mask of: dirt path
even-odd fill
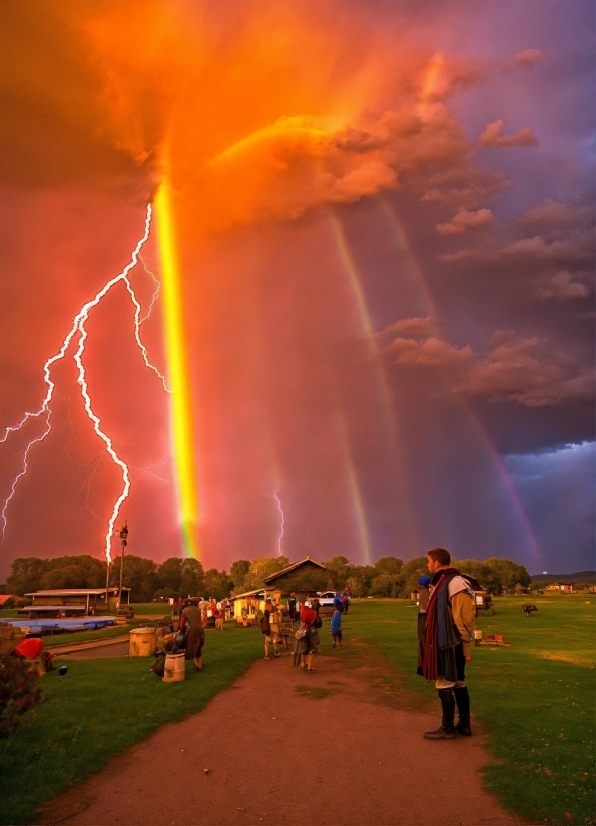
[[[493,826],[520,823],[502,811],[494,798],[482,790],[478,768],[489,760],[480,735],[443,742],[425,740],[420,733],[437,725],[437,716],[393,707],[396,697],[388,698],[383,663],[368,660],[357,669],[346,667],[339,656],[317,656],[315,673],[310,675],[293,668],[287,652],[277,660],[256,662],[235,684],[215,697],[204,710],[181,723],[169,725],[114,760],[107,767],[46,805],[38,824],[51,824],[84,807],[61,822],[69,826],[189,826],[193,824],[223,825],[348,826],[489,824]]]

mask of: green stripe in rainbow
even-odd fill
[[[171,424],[179,518],[185,554],[189,557],[199,558],[196,535],[198,496],[195,476],[192,401],[187,350],[180,273],[174,227],[174,216],[171,187],[166,178],[161,184],[155,199],[155,210],[157,218],[158,241],[160,249],[166,349],[168,363],[169,383],[172,391],[171,402]]]

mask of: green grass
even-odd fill
[[[165,616],[169,616],[171,612],[171,605],[164,603],[134,603],[130,606],[134,609],[136,615],[143,614],[143,615],[148,614],[156,615],[160,617]],[[176,616],[182,606],[178,605],[174,606]]]
[[[594,822],[594,714],[595,684],[594,595],[560,597],[531,597],[539,610],[527,619],[521,610],[522,599],[512,597],[495,599],[497,615],[484,615],[477,623],[485,632],[502,634],[511,647],[474,647],[466,674],[472,701],[472,712],[487,734],[487,747],[496,759],[483,769],[486,787],[497,795],[504,807],[528,819],[551,824],[582,824]],[[410,701],[434,708],[438,717],[439,707],[434,686],[416,675],[416,608],[405,601],[377,600],[354,604],[343,622],[345,639],[355,638],[380,647],[400,677],[401,686],[410,692]]]
[[[202,709],[210,698],[233,682],[262,652],[259,630],[249,629],[240,633],[208,634],[204,654],[204,671],[197,673],[191,663],[184,682],[166,684],[148,672],[152,660],[148,658],[121,658],[94,660],[68,660],[68,675],[60,681],[57,670],[48,673],[43,679],[45,701],[37,710],[35,719],[17,728],[10,740],[0,741],[0,802],[2,824],[22,824],[32,821],[38,805],[102,766],[115,755],[145,738],[165,723],[179,720]]]
[[[18,609],[0,609],[0,618],[18,618]]]

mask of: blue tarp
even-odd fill
[[[59,619],[52,618],[46,619],[33,619],[29,620],[5,618],[0,618],[0,622],[4,622],[20,628],[27,628],[34,633],[39,633],[45,631],[59,630],[70,631],[94,630],[116,625],[116,618],[111,617],[95,618]]]

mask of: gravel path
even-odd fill
[[[220,693],[201,712],[180,723],[169,725],[112,761],[106,768],[46,804],[38,824],[53,824],[60,820],[69,826],[189,826],[195,824],[246,826],[250,824],[372,826],[395,824],[410,826],[476,824],[503,826],[522,822],[506,814],[492,796],[483,791],[478,768],[490,760],[479,735],[442,742],[424,740],[422,732],[439,724],[436,716],[396,707],[381,687],[383,665],[378,663],[355,669],[344,666],[341,655],[316,657],[316,672],[308,675],[293,667],[287,651],[278,660],[258,661],[228,689]]]

